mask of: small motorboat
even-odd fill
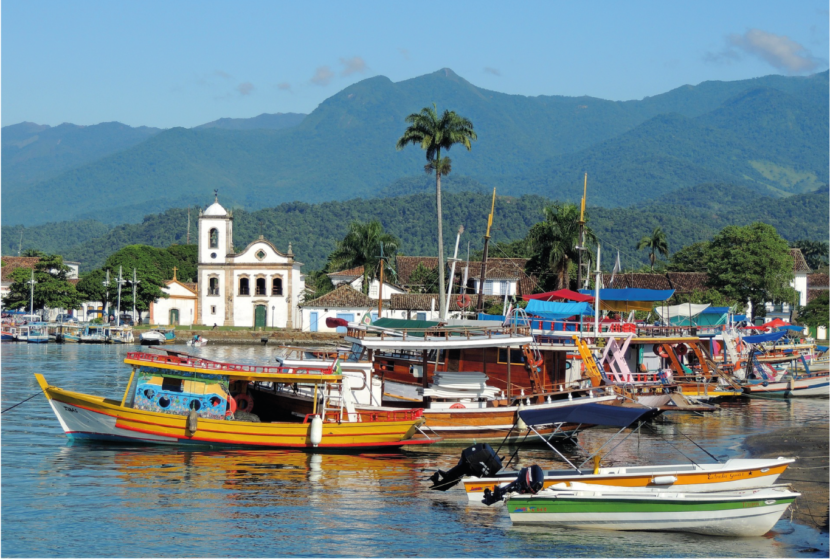
[[[187,341],[187,345],[193,347],[202,347],[208,344],[208,340],[199,335],[195,335],[193,338]]]
[[[162,345],[166,343],[167,339],[164,333],[158,330],[151,330],[144,332],[140,335],[140,345]]]

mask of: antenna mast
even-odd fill
[[[582,289],[582,273],[583,269],[582,260],[582,254],[585,249],[584,242],[584,227],[585,223],[584,216],[587,193],[587,173],[586,171],[584,181],[584,187],[583,196],[581,202],[580,218],[578,223],[579,225],[579,235],[578,246],[576,247],[578,254],[578,271],[577,290]]]
[[[486,273],[486,268],[490,236],[490,232],[493,220],[494,208],[496,193],[496,188],[494,188],[491,207],[491,211],[488,217],[488,224],[485,239],[483,256],[482,260],[481,273],[479,285],[477,305],[477,313],[481,313],[483,310],[483,289]]]

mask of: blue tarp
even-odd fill
[[[675,290],[657,290],[645,289],[628,288],[624,289],[599,289],[599,296],[600,300],[611,301],[640,301],[655,302],[668,300],[674,294]],[[594,295],[594,291],[590,290],[580,290],[580,293],[587,295]]]
[[[502,315],[491,315],[483,313],[479,313],[477,319],[482,320],[495,321],[504,322],[506,317]]]
[[[699,314],[724,314],[729,313],[730,307],[715,307],[709,306]]]
[[[752,336],[743,336],[743,342],[753,344],[776,341],[785,336],[787,332],[783,331],[783,332],[780,331],[767,334],[756,335]]]
[[[826,346],[816,345],[818,351],[827,352],[830,347]]]
[[[747,316],[745,315],[734,315],[733,317],[733,321],[736,322],[744,322],[747,320]]]
[[[779,330],[784,330],[796,332],[802,332],[804,329],[804,327],[796,326],[793,325],[789,326],[785,326],[779,327]]]
[[[528,315],[540,317],[549,320],[559,320],[578,315],[589,316],[593,316],[594,312],[590,304],[586,303],[573,303],[553,302],[537,300],[530,300],[525,310]]]
[[[540,425],[560,423],[586,424],[606,426],[625,427],[633,423],[645,415],[652,413],[653,409],[647,407],[633,408],[592,403],[562,407],[542,409],[531,409],[519,411],[520,418],[528,425]]]

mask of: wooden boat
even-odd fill
[[[98,324],[88,324],[84,329],[83,333],[81,333],[79,339],[80,343],[93,344],[106,344],[111,342],[106,332],[104,325]]]
[[[253,401],[247,389],[252,382],[322,384],[341,381],[341,375],[331,368],[288,371],[284,368],[228,364],[182,356],[130,352],[124,362],[133,367],[128,386],[120,401],[71,391],[49,385],[42,375],[37,373],[36,378],[68,437],[75,439],[90,439],[165,444],[236,446],[259,446],[304,449],[360,449],[380,447],[399,447],[411,444],[430,444],[433,440],[412,441],[412,436],[424,422],[421,409],[391,411],[386,413],[358,414],[354,417],[324,407],[300,422],[274,421],[280,411],[261,405],[257,415],[239,411],[240,406],[253,410]]]
[[[743,392],[747,395],[753,397],[777,398],[812,397],[830,397],[830,374],[826,371],[819,373],[788,375],[780,376],[778,381],[764,381],[743,385]]]
[[[16,327],[4,324],[0,330],[0,341],[7,342],[18,341],[17,336],[18,332]]]
[[[586,529],[661,531],[678,531],[717,536],[748,537],[765,535],[800,494],[783,487],[778,487],[708,493],[677,493],[673,492],[647,493],[624,491],[563,488],[548,488],[534,495],[513,493],[508,496],[506,504],[513,524],[537,524]]]
[[[18,332],[17,337],[18,341],[24,341],[28,343],[49,343],[49,337],[45,324],[30,324],[26,325],[18,326]]]
[[[61,343],[80,343],[81,333],[85,330],[85,326],[80,324],[74,324],[64,323],[59,325],[58,331],[56,337],[56,342]]]
[[[105,334],[109,339],[109,343],[120,344],[134,344],[134,339],[132,327],[128,326],[108,326],[104,328]]]

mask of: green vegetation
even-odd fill
[[[530,257],[527,268],[540,278],[541,287],[545,291],[570,287],[568,270],[571,263],[578,261],[579,256],[576,247],[580,244],[578,223],[580,210],[576,205],[555,203],[542,209],[543,220],[533,225],[528,232],[525,244],[530,250]],[[595,244],[597,239],[590,227],[585,226],[585,244]],[[584,219],[589,220],[587,214]]]
[[[363,292],[368,293],[370,281],[378,276],[380,270],[381,252],[386,257],[384,271],[394,273],[389,263],[397,251],[400,241],[393,236],[385,232],[381,224],[377,219],[369,222],[354,221],[349,224],[348,231],[343,239],[329,256],[329,271],[337,271],[350,269],[362,266],[364,270],[363,279]]]
[[[437,268],[428,268],[420,262],[410,276],[409,285],[412,286],[412,291],[420,293],[434,293],[438,292],[439,279]]]
[[[76,289],[67,279],[67,274],[70,270],[69,266],[64,265],[62,257],[57,255],[39,255],[42,259],[34,266],[34,281],[33,310],[40,310],[46,308],[62,308],[69,309],[76,308],[83,299]],[[28,268],[19,268],[11,271],[11,279],[10,292],[4,300],[4,307],[11,309],[28,309],[30,305],[32,270]]]
[[[439,118],[435,103],[432,108],[426,107],[419,112],[408,115],[405,120],[410,125],[396,143],[396,149],[400,151],[409,144],[418,145],[424,150],[428,163],[424,168],[428,174],[434,173],[436,178],[437,233],[438,263],[444,263],[443,221],[442,216],[441,177],[449,174],[453,166],[450,157],[441,158],[441,150],[449,151],[453,145],[460,144],[470,151],[472,141],[477,140],[477,135],[470,120],[446,109]],[[438,267],[440,317],[446,317],[445,284],[445,272],[443,264]]]
[[[830,262],[830,245],[826,242],[806,240],[802,239],[794,242],[790,243],[791,247],[800,249],[808,265],[814,272],[826,268]]]
[[[812,327],[827,326],[830,321],[830,292],[824,291],[816,297],[805,306],[800,309],[798,315],[798,323]]]
[[[651,270],[653,272],[657,254],[658,253],[668,257],[669,249],[665,234],[660,226],[654,228],[651,234],[641,238],[637,245],[637,250],[648,249],[649,251],[649,261],[651,266]]]
[[[755,223],[744,227],[728,226],[713,238],[706,255],[708,285],[729,299],[737,301],[751,301],[754,316],[764,316],[764,303],[768,301],[794,303],[797,299],[797,292],[789,285],[794,276],[794,265],[787,242],[781,238],[772,226],[761,223]]]

